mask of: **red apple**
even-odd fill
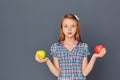
[[[96,53],[99,54],[100,52],[104,47],[103,45],[97,45],[97,47],[96,45],[94,49]]]

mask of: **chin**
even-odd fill
[[[67,38],[74,38],[74,36],[67,36]]]

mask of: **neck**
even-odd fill
[[[67,44],[75,44],[76,40],[73,38],[65,38],[65,41],[63,41]]]

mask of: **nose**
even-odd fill
[[[68,27],[68,31],[71,31],[71,27]]]

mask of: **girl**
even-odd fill
[[[58,77],[58,80],[86,80],[86,76],[90,73],[93,68],[94,65],[97,58],[102,57],[106,54],[106,50],[105,48],[101,50],[102,51],[98,54],[94,53],[91,58],[91,59],[88,64],[88,60],[87,58],[90,53],[88,48],[88,44],[83,42],[82,41],[80,35],[80,27],[79,18],[75,15],[71,14],[68,14],[64,15],[61,21],[60,30],[60,36],[58,42],[52,44],[51,49],[51,54],[53,57],[53,64],[47,56],[45,59],[40,58],[38,55],[35,55],[36,62],[37,61],[41,63],[45,62],[52,73],[57,77]]]

